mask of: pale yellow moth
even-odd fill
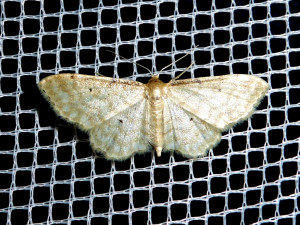
[[[77,74],[60,74],[50,76],[39,82],[39,88],[51,104],[54,110],[63,118],[78,125],[81,129],[89,133],[91,146],[97,152],[101,152],[106,159],[117,160],[124,160],[136,153],[143,153],[150,150],[152,145],[159,157],[162,151],[176,151],[187,157],[192,158],[206,155],[208,150],[216,145],[221,140],[221,132],[246,119],[252,115],[255,108],[260,102],[269,88],[269,84],[262,79],[251,75],[229,75],[180,80],[176,80],[180,75],[166,84],[159,79],[159,74],[153,75],[147,84],[130,80],[111,78],[100,76],[93,76]]]

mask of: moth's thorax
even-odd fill
[[[149,123],[150,127],[149,126],[150,130],[149,129],[151,141],[156,151],[158,156],[160,156],[164,143],[164,123],[163,119],[164,99],[165,95],[166,97],[167,91],[167,86],[168,84],[161,81],[158,77],[159,76],[153,76],[150,80],[148,84],[146,84],[147,87],[147,91],[146,96],[149,101],[150,113],[150,119]]]
[[[167,92],[167,90],[166,88],[168,84],[160,80],[157,76],[153,76],[149,81],[147,85],[146,83],[147,89],[147,98],[151,101],[149,102],[156,103],[156,105],[158,101],[162,101],[163,96],[165,96]]]

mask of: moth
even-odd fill
[[[154,148],[158,157],[161,156],[162,151],[176,151],[188,158],[193,158],[206,155],[208,150],[213,147],[220,141],[222,132],[251,116],[269,88],[269,84],[262,79],[251,75],[229,75],[177,80],[180,75],[166,83],[160,80],[159,74],[153,75],[147,84],[136,81],[98,76],[93,76],[77,74],[60,74],[47,77],[38,83],[42,93],[51,104],[53,108],[62,118],[77,125],[83,130],[89,133],[91,146],[97,152],[101,152],[108,160],[124,160],[137,153],[144,153]]]

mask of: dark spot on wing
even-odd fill
[[[124,123],[122,122],[124,121],[119,119],[119,122],[122,123]]]
[[[190,121],[193,121],[193,118],[190,118]]]
[[[92,92],[92,88],[89,88],[89,91]]]

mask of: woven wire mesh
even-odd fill
[[[299,1],[265,0],[158,1],[108,0],[98,1],[80,0],[44,0],[40,1],[20,0],[1,0],[0,5],[1,9],[0,42],[1,115],[0,152],[0,224],[146,224],[286,224],[299,224],[299,137],[300,5]],[[159,159],[152,153],[134,156],[124,162],[113,162],[94,157],[87,135],[55,114],[47,102],[43,99],[36,86],[37,82],[48,75],[66,72],[72,72],[91,75],[97,72],[109,77],[123,77],[146,82],[150,75],[143,69],[106,51],[110,50],[146,66],[154,73],[193,49],[192,54],[174,65],[161,76],[166,81],[183,71],[192,61],[196,62],[183,78],[237,74],[250,74],[260,77],[269,82],[271,89],[252,117],[223,134],[221,143],[209,152],[207,157],[191,160],[172,153],[163,153]]]

